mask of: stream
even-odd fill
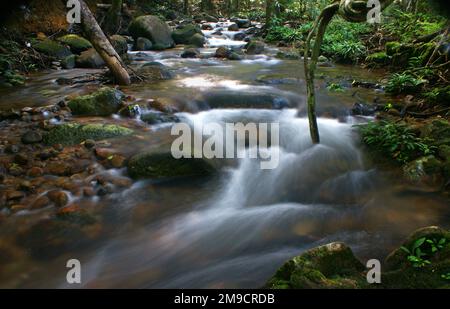
[[[157,52],[129,51],[134,65],[157,60],[177,73],[175,79],[149,84],[137,84],[121,88],[126,94],[142,101],[157,97],[184,103],[187,108],[176,115],[188,123],[231,122],[278,122],[280,126],[280,159],[278,169],[261,171],[258,161],[253,159],[237,159],[222,165],[219,174],[205,178],[182,179],[160,182],[149,180],[134,182],[130,188],[106,197],[81,198],[75,201],[80,204],[95,204],[104,210],[103,224],[109,227],[108,232],[87,249],[71,251],[53,258],[33,259],[26,257],[14,267],[17,278],[0,278],[0,286],[32,288],[71,288],[66,282],[66,261],[71,258],[80,259],[82,266],[82,288],[257,288],[262,286],[285,261],[313,247],[335,241],[345,242],[363,262],[373,258],[382,259],[411,232],[418,228],[433,225],[449,227],[450,212],[446,200],[438,195],[412,188],[398,181],[395,175],[376,169],[362,146],[354,125],[368,121],[370,117],[353,117],[349,111],[356,101],[386,100],[379,90],[350,87],[352,80],[377,81],[384,72],[368,71],[357,67],[335,65],[320,68],[317,74],[319,127],[323,143],[315,146],[311,144],[305,106],[305,88],[303,64],[300,60],[279,60],[274,55],[281,49],[267,46],[263,55],[246,56],[240,61],[221,60],[216,58],[181,59],[182,48]],[[99,87],[95,83],[74,85],[57,85],[56,79],[63,77],[87,76],[102,70],[75,69],[70,71],[54,71],[35,74],[24,88],[0,93],[1,108],[49,105],[56,103],[66,96],[89,93]],[[140,136],[126,140],[118,147],[122,153],[136,153],[149,147],[158,148],[171,142],[170,124],[150,126],[134,119],[122,118],[116,115],[108,119],[86,118],[84,122],[110,122],[133,127]],[[208,38],[207,47],[200,50],[203,55],[213,54],[218,46],[241,48],[247,43],[233,40],[234,32],[223,31],[223,36],[215,36],[212,31],[203,31]],[[37,219],[33,214],[21,213],[14,220],[14,227]],[[349,87],[342,93],[327,91],[327,82],[337,82]],[[111,169],[103,172],[126,177],[126,169]],[[274,104],[287,108],[276,109],[265,106],[269,97]],[[15,229],[9,226],[0,230],[2,237]],[[199,108],[203,104],[216,107],[212,109]],[[228,24],[212,24],[217,29]],[[243,104],[232,105],[234,99]]]

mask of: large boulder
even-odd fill
[[[147,15],[138,17],[132,21],[129,27],[129,32],[135,40],[142,37],[149,39],[155,45],[165,49],[174,47],[175,43],[171,35],[171,31],[167,24],[158,17],[153,15]]]
[[[85,51],[80,54],[82,55],[77,56],[76,59],[76,67],[81,68],[93,68],[91,69],[101,68],[105,66],[105,62],[102,58],[94,48]]]
[[[354,256],[352,250],[343,243],[332,243],[312,249],[286,262],[267,283],[265,287],[272,288],[286,288],[299,289],[322,288],[358,288],[361,278],[361,273],[365,268],[363,264]]]
[[[49,39],[45,39],[45,40],[39,42],[33,45],[33,48],[42,53],[48,56],[53,57],[59,59],[63,59],[71,55],[72,54],[68,47],[57,42],[53,41]]]
[[[216,170],[206,161],[202,159],[188,159],[190,158],[175,159],[170,151],[149,151],[151,152],[146,152],[133,156],[128,163],[128,172],[131,177],[136,179],[143,178],[157,178],[155,179],[189,176],[204,176],[209,175]]]
[[[175,30],[172,34],[173,40],[174,40],[176,44],[189,44],[190,39],[196,34],[198,34],[203,35],[201,30],[197,25],[189,24]]]
[[[69,34],[61,37],[57,39],[59,42],[65,45],[69,46],[70,50],[75,54],[80,54],[80,53],[89,49],[93,47],[91,43],[86,39],[78,35],[74,34]]]
[[[77,123],[69,123],[67,124],[57,125],[50,130],[44,137],[44,143],[48,145],[53,145],[57,144],[70,145],[78,144],[87,140],[101,140],[111,138],[131,135],[133,131],[127,128],[110,124],[87,124],[85,125]]]
[[[93,116],[108,116],[118,111],[125,96],[122,92],[116,89],[108,87],[104,87],[91,94],[83,96],[78,97],[69,101],[68,105],[74,115]]]
[[[251,27],[251,21],[248,19],[235,19],[234,21],[238,26],[240,28],[247,28]]]
[[[137,74],[145,79],[149,81],[167,80],[173,78],[173,74],[169,68],[158,62],[148,62],[141,67],[137,70]]]

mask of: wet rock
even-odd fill
[[[197,25],[189,24],[180,28],[175,30],[172,34],[172,36],[176,44],[189,44],[190,39],[196,34],[204,35],[203,34],[201,30]]]
[[[403,170],[405,179],[413,184],[417,184],[421,186],[425,186],[438,187],[442,184],[442,174],[443,162],[439,160],[433,155],[422,157],[411,162],[404,166]]]
[[[247,28],[251,27],[251,21],[248,19],[235,19],[234,21],[238,26],[240,28]]]
[[[239,29],[238,25],[234,23],[235,24],[231,24],[228,28],[228,31],[239,31]]]
[[[47,166],[46,168],[48,173],[53,175],[64,176],[71,175],[71,166],[68,164],[64,162],[59,162],[55,161],[57,162],[50,162]]]
[[[33,130],[29,131],[28,131],[22,135],[21,139],[22,143],[27,144],[33,144],[41,142],[42,140],[43,139],[41,134],[37,131]]]
[[[261,92],[257,93],[251,92],[234,92],[223,90],[218,90],[209,92],[203,95],[202,101],[206,103],[211,108],[261,108],[265,109],[280,108],[286,108],[291,106],[290,101],[285,98],[269,93],[265,93]]]
[[[200,56],[200,52],[195,48],[187,48],[189,49],[185,49],[181,55],[182,58],[198,58]]]
[[[47,197],[48,197],[50,201],[54,203],[56,207],[62,207],[67,205],[69,201],[69,197],[68,196],[65,192],[57,190],[52,190],[47,193]]]
[[[76,64],[76,57],[75,55],[71,55],[67,57],[63,59],[62,59],[61,63],[61,67],[64,69],[71,69],[75,68]]]
[[[245,37],[246,39],[246,34],[242,32],[238,33],[233,36],[233,40],[238,41],[244,41]]]
[[[5,191],[3,193],[5,196],[7,201],[16,201],[20,200],[25,197],[25,193],[21,191],[9,190]]]
[[[213,30],[213,29],[212,25],[208,24],[203,24],[201,28],[203,29],[201,30]]]
[[[9,174],[11,174],[13,176],[19,176],[23,174],[24,172],[23,168],[16,164],[14,164],[10,166],[8,170]]]
[[[199,48],[204,47],[204,45],[206,41],[205,37],[201,34],[196,33],[189,39],[188,44],[192,46],[199,47]]]
[[[377,106],[375,106],[363,103],[358,102],[354,104],[351,111],[353,115],[370,116],[374,115],[378,110],[379,110]]]
[[[118,35],[112,35],[109,39],[111,43],[111,44],[118,54],[122,57],[126,56],[126,55],[128,51],[128,44],[127,40],[124,36]]]
[[[35,44],[33,44],[33,48],[42,53],[46,55],[60,59],[64,59],[64,58],[69,56],[72,54],[69,49],[65,46],[57,42],[53,41],[49,39],[45,39],[45,40],[39,42]]]
[[[179,118],[174,115],[167,114],[160,112],[151,112],[149,113],[143,114],[140,119],[145,122],[151,125],[174,122],[179,122]]]
[[[294,289],[317,288],[354,288],[358,287],[361,276],[361,274],[365,269],[364,265],[354,256],[352,250],[344,244],[335,242],[309,250],[303,254],[292,259],[283,265],[269,281],[265,286],[269,288],[290,288]]]
[[[56,126],[49,131],[44,137],[44,142],[49,145],[60,143],[64,145],[71,145],[78,144],[88,139],[99,140],[130,135],[134,132],[127,128],[115,125],[91,124],[84,125],[76,123],[70,123]]]
[[[20,151],[20,147],[18,145],[12,144],[8,144],[5,148],[5,152],[10,154],[14,154],[19,152]]]
[[[76,58],[76,67],[81,68],[90,68],[94,69],[101,68],[105,66],[105,62],[102,58],[94,48],[89,49],[83,52],[78,56]]]
[[[107,159],[115,154],[115,151],[111,149],[107,148],[98,147],[94,150],[96,157],[102,160],[103,160]]]
[[[174,76],[172,72],[169,68],[162,64],[158,62],[150,62],[145,64],[137,70],[137,74],[142,77],[148,81],[152,81],[165,80],[172,79]]]
[[[231,55],[232,51],[229,48],[225,47],[222,46],[217,49],[215,53],[215,57],[220,58],[227,58]]]
[[[129,161],[127,166],[129,175],[133,178],[137,179],[142,178],[157,178],[155,179],[188,176],[203,176],[212,174],[216,170],[208,162],[202,159],[189,159],[187,158],[175,159],[170,151],[166,152],[159,152],[153,151],[151,152],[146,152],[133,156]]]
[[[94,116],[108,116],[118,111],[123,100],[125,96],[122,92],[116,89],[108,87],[104,87],[91,94],[83,96],[78,97],[69,101],[68,105],[72,111],[73,115]]]
[[[246,49],[246,53],[250,55],[254,55],[261,54],[264,52],[265,48],[265,46],[263,42],[259,41],[251,41],[247,44]]]
[[[86,39],[82,37],[75,34],[69,34],[61,37],[57,39],[57,41],[69,47],[72,53],[77,54],[78,54],[91,48],[93,48],[92,44]]]
[[[29,171],[28,169],[27,175],[30,177],[39,177],[43,175],[44,173],[43,169],[39,167],[32,167]]]
[[[50,199],[46,196],[45,195],[38,198],[33,202],[31,206],[31,210],[35,210],[44,208],[50,205]]]
[[[147,51],[151,50],[153,46],[152,42],[148,39],[147,38],[139,37],[136,41],[136,47],[135,45],[136,50],[141,51]]]
[[[87,139],[84,144],[86,148],[90,149],[94,147],[95,147],[96,143],[95,144],[95,140],[89,139]]]
[[[228,56],[228,60],[234,61],[238,61],[242,60],[242,58],[239,54],[235,52],[230,52],[232,53]]]
[[[203,15],[203,19],[207,22],[217,23],[219,21],[218,18],[215,17],[211,15],[205,14]]]
[[[298,53],[290,52],[279,51],[276,55],[276,58],[286,60],[299,60],[301,58],[299,54]]]
[[[124,156],[118,155],[113,155],[111,159],[109,161],[112,167],[115,168],[121,168],[125,166],[126,158]]]
[[[14,162],[20,165],[24,165],[28,164],[29,160],[29,156],[23,153],[19,153],[14,156]]]
[[[141,37],[149,39],[153,44],[153,45],[157,45],[164,49],[170,48],[174,47],[175,43],[171,35],[171,31],[167,24],[158,17],[153,15],[146,15],[138,17],[132,21],[129,27],[129,32],[135,40]]]

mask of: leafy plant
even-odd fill
[[[340,84],[336,83],[332,83],[327,86],[327,88],[328,90],[334,92],[344,92],[344,89]]]
[[[428,260],[424,258],[427,254],[422,251],[421,246],[425,243],[426,239],[425,237],[419,239],[414,242],[411,249],[409,249],[403,246],[400,248],[408,254],[407,258],[409,262],[411,262],[413,266],[417,268],[421,268],[427,265],[431,264],[432,263]]]
[[[450,271],[449,273],[443,274],[442,273],[441,278],[443,278],[445,280],[450,280]]]
[[[401,73],[395,73],[389,77],[385,90],[389,93],[394,94],[409,93],[413,93],[417,92],[421,89],[422,85],[427,82],[423,79],[419,79],[412,75],[407,72]]]
[[[408,254],[407,259],[413,266],[417,268],[421,268],[427,265],[430,265],[431,263],[428,259],[434,255],[437,252],[441,250],[445,247],[447,241],[445,237],[438,240],[425,237],[421,237],[415,241],[410,249],[403,246],[402,245],[401,249]]]
[[[416,136],[412,130],[405,125],[395,123],[391,123],[387,121],[381,121],[379,122],[369,122],[368,124],[359,126],[364,142],[371,147],[375,147],[393,159],[401,163],[406,163],[411,161],[416,158],[421,156],[434,154],[436,147],[431,145],[432,141],[431,139],[423,139]]]

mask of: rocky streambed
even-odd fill
[[[130,65],[147,80],[119,89],[103,86],[97,77],[103,70],[82,68],[41,73],[31,78],[23,88],[2,91],[0,175],[0,287],[70,287],[65,280],[67,259],[80,259],[83,270],[83,287],[97,288],[112,287],[202,287],[259,287],[264,285],[284,262],[311,248],[336,241],[345,242],[361,260],[376,258],[381,260],[415,229],[431,225],[448,226],[448,199],[436,193],[420,190],[396,179],[397,173],[378,170],[362,148],[354,124],[367,121],[366,113],[350,113],[357,101],[381,104],[385,98],[381,89],[351,87],[354,80],[375,81],[380,75],[354,67],[336,66],[323,59],[319,74],[318,91],[319,124],[323,138],[323,145],[311,146],[305,114],[303,70],[297,55],[254,41],[251,46],[246,40],[258,29],[241,21],[213,21],[201,23],[200,28],[189,26],[179,27],[177,34],[165,43],[179,47],[161,51],[138,37],[133,51],[128,52]],[[258,161],[247,159],[215,162],[174,160],[167,151],[174,138],[170,133],[171,125],[179,122],[194,124],[241,122],[276,122],[280,124],[280,167],[271,171],[261,171]],[[282,269],[270,283],[268,287],[361,287],[358,283],[363,275],[360,263],[354,263],[353,281],[331,281],[345,274],[330,272],[314,265],[322,274],[295,282],[300,267],[296,261],[286,274]],[[343,85],[344,92],[332,92],[326,87],[337,82]]]

